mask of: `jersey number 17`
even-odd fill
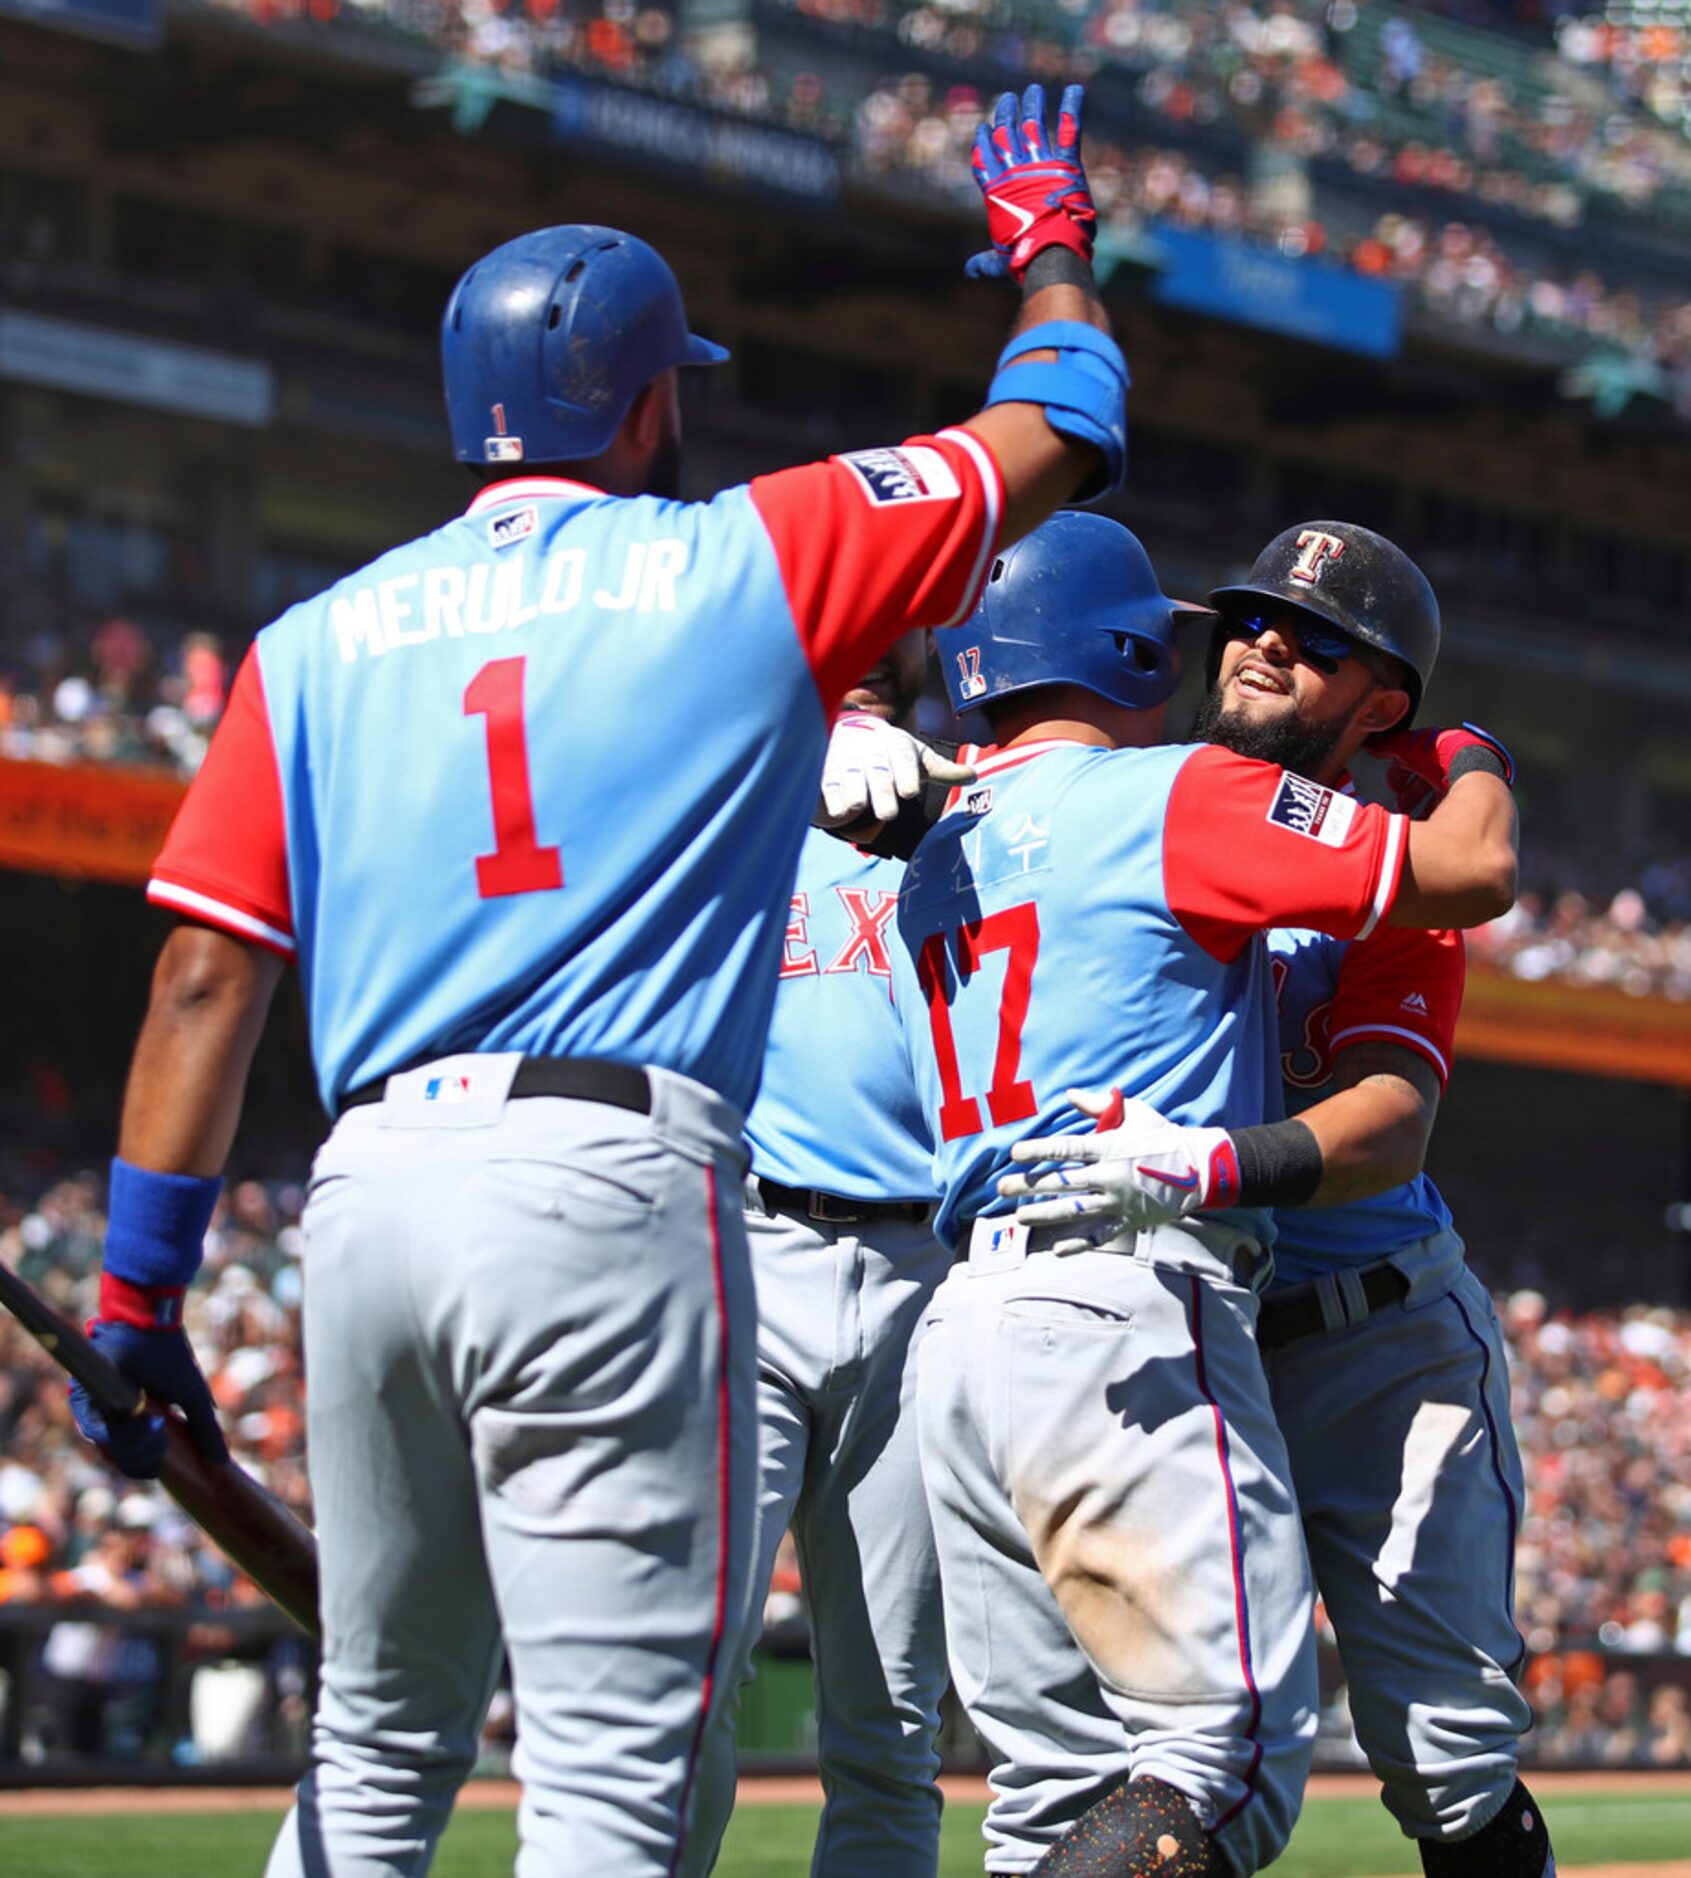
[[[992,1124],[1003,1127],[1033,1117],[1039,1110],[1031,1081],[1020,1076],[1022,1035],[1028,1011],[1039,944],[1038,907],[1029,901],[965,923],[950,933],[934,933],[925,940],[918,956],[918,978],[925,1000],[942,1095],[939,1117],[941,1137],[947,1142],[983,1131],[980,1099],[963,1093],[948,991],[948,948],[955,951],[957,983],[976,974],[985,956],[1001,950],[1008,953],[999,1005],[997,1041],[991,1082],[984,1095]]]

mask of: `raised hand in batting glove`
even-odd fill
[[[182,1289],[175,1287],[137,1285],[105,1273],[100,1283],[100,1316],[85,1325],[92,1342],[156,1403],[181,1408],[196,1450],[209,1461],[222,1463],[230,1458],[208,1386],[181,1326]],[[75,1382],[69,1392],[74,1417],[83,1436],[102,1448],[123,1474],[136,1479],[157,1478],[166,1448],[165,1419],[149,1410],[133,1415],[105,1415]]]
[[[1182,1126],[1168,1121],[1148,1103],[1111,1091],[1067,1091],[1069,1101],[1095,1120],[1095,1133],[1029,1139],[1013,1144],[1011,1157],[1019,1163],[1058,1163],[1056,1171],[1036,1176],[1010,1174],[998,1180],[999,1195],[1020,1200],[1015,1216],[1019,1225],[1111,1224],[1122,1230],[1142,1231],[1189,1215],[1202,1208],[1234,1204],[1241,1184],[1232,1137],[1222,1128]]]
[[[901,803],[918,799],[931,781],[953,785],[974,779],[974,769],[950,760],[915,737],[880,718],[864,713],[845,713],[837,719],[825,758],[819,805],[812,822],[824,829],[851,829],[860,824],[885,824],[897,818]]]
[[[1055,144],[1051,144],[1045,123],[1044,87],[1032,84],[1019,102],[1012,91],[998,97],[991,124],[978,128],[970,165],[984,196],[992,248],[970,258],[965,271],[973,277],[1009,277],[1019,285],[1031,259],[1045,248],[1061,245],[1091,263],[1097,215],[1080,160],[1083,87],[1070,84],[1062,95]]]
[[[1368,740],[1367,751],[1387,765],[1385,781],[1400,811],[1418,819],[1426,815],[1447,793],[1452,782],[1472,768],[1484,768],[1512,786],[1515,772],[1511,756],[1501,741],[1475,724],[1463,723],[1455,727],[1387,731]]]

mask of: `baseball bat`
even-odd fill
[[[198,1454],[182,1416],[147,1400],[138,1386],[4,1261],[0,1259],[0,1301],[72,1379],[80,1383],[102,1414],[133,1414],[145,1407],[164,1416],[168,1442],[159,1481],[189,1516],[303,1632],[315,1638],[319,1633],[317,1551],[314,1536],[281,1502],[235,1462],[212,1463]]]

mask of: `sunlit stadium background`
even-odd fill
[[[1512,744],[1521,768],[1525,890],[1514,914],[1473,936],[1467,1009],[1432,1166],[1507,1323],[1531,1494],[1517,1563],[1538,1765],[1691,1766],[1691,116],[1691,5],[1137,0],[674,0],[0,0],[0,1255],[86,1316],[120,1081],[161,929],[136,890],[251,633],[293,599],[460,507],[466,488],[446,454],[432,337],[448,285],[470,257],[530,225],[600,219],[646,235],[676,264],[698,328],[733,347],[733,364],[688,390],[690,492],[845,446],[881,443],[966,415],[979,400],[1012,303],[960,274],[979,227],[963,152],[985,105],[1008,83],[1084,78],[1105,290],[1133,369],[1129,483],[1113,509],[1145,538],[1172,592],[1202,595],[1289,521],[1337,515],[1382,529],[1421,559],[1442,596],[1447,637],[1428,715],[1481,720]],[[302,1751],[312,1657],[158,1497],[126,1486],[75,1440],[56,1373],[0,1320],[0,1781],[287,1772]],[[296,1304],[300,1187],[319,1125],[293,1009],[274,1021],[191,1322],[240,1456],[306,1511]],[[801,1587],[784,1563],[743,1731],[749,1760],[803,1765],[812,1723]],[[1327,1661],[1322,1762],[1353,1763],[1341,1669]],[[501,1766],[509,1716],[496,1706],[485,1758]]]

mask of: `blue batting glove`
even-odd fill
[[[136,1285],[105,1271],[100,1282],[100,1316],[86,1326],[93,1344],[156,1402],[181,1409],[196,1450],[208,1461],[223,1463],[230,1458],[209,1389],[181,1325],[182,1287]],[[72,1408],[83,1434],[106,1449],[122,1472],[138,1478],[156,1477],[164,1453],[165,1433],[162,1419],[154,1415],[106,1416],[73,1384]]]
[[[1020,285],[1029,261],[1048,246],[1065,246],[1090,265],[1097,215],[1082,168],[1080,151],[1083,86],[1070,84],[1063,93],[1054,145],[1045,126],[1045,91],[1038,83],[1030,85],[1019,102],[1012,91],[998,97],[991,122],[978,128],[970,164],[985,201],[992,248],[970,258],[965,271],[978,279],[1008,276]]]
[[[114,1415],[107,1417],[97,1408],[81,1384],[73,1381],[68,1390],[72,1414],[83,1437],[101,1449],[108,1459],[127,1477],[140,1480],[158,1478],[168,1442],[163,1417],[155,1414]]]

